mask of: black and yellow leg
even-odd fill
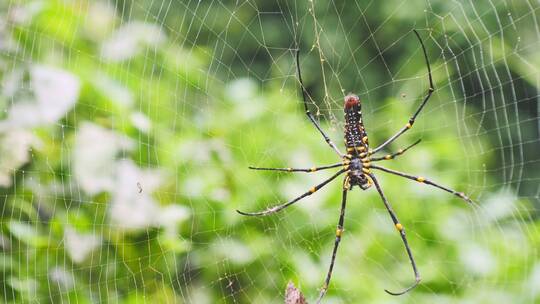
[[[420,275],[417,268],[414,258],[410,249],[403,225],[400,222],[387,199],[386,198],[377,180],[372,173],[370,176],[384,204],[393,222],[395,227],[400,235],[406,250],[408,256],[412,266],[415,278],[415,282],[407,288],[399,292],[392,292],[386,289],[385,290],[388,294],[397,296],[406,293],[416,287],[419,283],[421,279]]]
[[[339,244],[341,240],[343,234],[344,228],[344,220],[346,205],[347,190],[344,185],[344,187],[342,196],[342,200],[340,216],[339,218],[335,236],[335,241],[334,245],[330,264],[325,281],[322,287],[318,298],[316,303],[320,303],[322,299],[326,293],[328,289],[332,274]]]
[[[428,90],[422,102],[411,117],[410,117],[408,122],[401,129],[382,144],[373,149],[372,153],[376,153],[392,142],[404,133],[410,129],[411,129],[417,117],[424,107],[434,91],[434,87],[432,77],[430,65],[426,50],[423,42],[420,36],[416,30],[412,30],[418,39],[421,45],[427,67],[429,84]]]
[[[295,203],[303,198],[308,196],[314,193],[343,173],[346,172],[346,169],[342,169],[336,173],[326,180],[319,184],[309,189],[309,190],[298,197],[286,203],[269,208],[265,211],[257,212],[250,213],[236,210],[240,214],[248,216],[264,216],[272,214],[277,212]]]
[[[397,152],[389,154],[386,155],[381,157],[377,157],[371,158],[371,161],[389,160],[393,159],[397,156],[404,154],[405,152],[419,143],[420,143],[421,139],[418,139],[417,141],[403,149],[399,149]]]
[[[305,112],[309,119],[316,128],[321,134],[329,146],[341,157],[345,156],[337,147],[332,141],[328,135],[324,132],[317,121],[311,113],[308,108],[308,102],[307,104],[308,95],[307,91],[303,83],[301,72],[299,56],[300,56],[300,51],[298,48],[296,51],[296,61],[297,73],[298,79],[300,83],[300,87],[303,101]]]
[[[305,172],[309,173],[327,169],[339,167],[343,166],[343,163],[339,163],[335,164],[317,167],[305,168],[273,168],[257,167],[249,166],[249,169],[256,170],[272,171],[291,172]]]
[[[472,203],[472,200],[462,192],[458,192],[445,186],[441,185],[421,176],[415,176],[404,173],[386,168],[374,165],[372,165],[371,168],[383,171],[392,174],[406,178],[421,183],[427,184],[436,187],[452,194],[464,200],[468,203]]]

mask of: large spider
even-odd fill
[[[424,107],[434,91],[430,66],[426,50],[423,42],[417,31],[413,30],[421,45],[428,70],[429,87],[427,93],[422,102],[410,119],[399,131],[374,149],[369,149],[368,138],[362,120],[360,97],[351,93],[344,97],[344,111],[345,121],[344,136],[347,154],[343,154],[321,128],[309,110],[307,102],[307,93],[302,80],[299,59],[299,50],[296,51],[296,62],[298,78],[301,88],[305,112],[309,119],[322,135],[327,143],[341,158],[343,162],[324,166],[308,168],[271,168],[249,167],[250,169],[259,170],[294,172],[314,172],[321,170],[342,167],[339,171],[326,180],[310,189],[298,197],[286,203],[272,207],[264,211],[250,213],[237,210],[240,214],[248,216],[266,216],[277,212],[314,193],[345,172],[343,186],[341,210],[336,232],[336,236],[330,264],[325,281],[318,298],[317,303],[319,303],[327,291],[331,277],[338,247],[344,230],[344,218],[347,192],[351,190],[356,185],[364,191],[374,184],[403,242],[415,275],[415,282],[407,288],[399,292],[392,292],[385,289],[388,294],[399,295],[406,293],[417,286],[421,278],[407,240],[404,227],[400,222],[384,194],[378,181],[371,170],[373,169],[396,175],[433,186],[455,195],[469,203],[473,203],[465,194],[441,185],[421,176],[416,176],[396,171],[372,164],[374,162],[393,159],[402,154],[420,142],[420,140],[394,153],[378,157],[371,156],[380,151],[407,131],[412,128],[416,118]]]

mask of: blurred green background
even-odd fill
[[[398,290],[412,283],[413,277],[403,246],[375,190],[350,192],[345,230],[326,303],[540,303],[539,213],[540,150],[538,90],[540,86],[540,5],[533,1],[262,1],[156,1],[10,0],[0,3],[0,279],[0,301],[4,303],[282,303],[286,284],[291,279],[312,302],[324,280],[329,262],[339,210],[341,181],[335,182],[291,208],[266,218],[245,218],[233,210],[255,211],[292,198],[332,174],[277,174],[249,171],[246,166],[307,167],[339,161],[304,115],[295,74],[294,49],[300,47],[304,80],[312,98],[311,109],[337,144],[342,147],[342,96],[353,91],[362,98],[364,118],[371,144],[376,146],[403,125],[428,89],[427,72],[420,47],[411,30],[416,28],[424,39],[432,66],[436,91],[413,129],[390,146],[393,151],[421,138],[422,143],[397,160],[384,163],[387,167],[425,176],[469,194],[476,204],[471,207],[447,193],[382,173],[377,174],[385,192],[408,232],[409,241],[424,281],[406,296],[390,297],[382,289]]]

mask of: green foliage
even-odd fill
[[[200,2],[198,9],[210,15],[203,23],[190,4],[175,0],[165,16],[151,4],[116,0],[116,8],[97,1],[14,1],[0,12],[8,20],[2,38],[16,47],[0,49],[0,79],[15,84],[13,93],[6,84],[0,89],[1,124],[0,129],[0,199],[2,207],[0,245],[1,299],[9,303],[37,302],[110,303],[279,303],[287,282],[293,279],[308,298],[314,298],[327,270],[339,207],[340,181],[336,181],[312,197],[276,215],[260,219],[242,217],[233,210],[257,210],[298,195],[330,174],[270,174],[246,170],[248,165],[285,167],[339,162],[304,115],[299,99],[290,40],[279,19],[263,18],[262,34],[252,27],[252,18],[261,17],[246,4],[232,14],[233,4]],[[477,70],[464,59],[457,64],[434,44],[444,39],[427,39],[431,32],[423,31],[434,69],[437,91],[412,131],[391,146],[394,151],[421,137],[421,144],[386,166],[431,177],[446,185],[471,193],[478,205],[469,206],[446,193],[396,177],[379,174],[385,192],[405,226],[423,278],[422,284],[409,295],[391,299],[382,289],[399,289],[412,281],[412,273],[401,242],[375,191],[352,191],[346,219],[346,229],[327,299],[328,303],[388,302],[433,303],[489,303],[500,297],[514,303],[538,301],[540,294],[530,292],[538,278],[539,225],[531,218],[532,203],[501,180],[499,151],[508,145],[494,135],[492,122],[479,122],[481,113],[498,110],[480,106],[481,99],[468,94],[470,87],[456,96],[457,81],[468,80],[457,68]],[[417,42],[409,35],[387,54],[388,64],[399,67],[399,84],[390,84],[382,63],[369,63],[359,76],[353,63],[339,61],[351,54],[362,60],[378,58],[379,50],[362,42],[367,33],[351,38],[338,31],[325,37],[319,47],[329,55],[321,66],[316,49],[302,48],[302,63],[309,87],[313,89],[323,127],[341,144],[341,89],[361,86],[365,119],[372,146],[381,142],[402,126],[425,93],[426,80],[412,77],[427,75]],[[413,20],[421,20],[424,4],[397,11],[380,43],[391,46]],[[352,10],[337,16],[317,5],[321,28],[332,29],[340,22],[359,20]],[[301,45],[311,45],[315,38],[310,13],[300,13]],[[9,118],[15,107],[31,99],[30,111],[42,103],[30,123]],[[531,84],[531,77],[521,61],[511,57],[505,66]],[[51,96],[39,94],[39,78],[62,84],[62,89]],[[381,23],[394,8],[380,0],[380,14],[365,22]],[[496,47],[490,64],[506,58],[512,51],[508,44]],[[448,21],[449,29],[436,22],[434,33],[459,30],[459,22]],[[339,75],[329,73],[327,84],[322,83],[321,68],[335,67]],[[258,53],[264,36],[268,45],[286,46],[279,54],[274,47]],[[16,12],[29,14],[27,20],[9,19]],[[470,42],[455,36],[451,43],[461,46]],[[515,123],[531,120],[530,113],[521,109],[523,117]],[[333,48],[344,40],[352,44],[351,48]],[[230,39],[216,33],[226,27]],[[185,29],[190,20],[198,33]],[[301,3],[297,10],[309,11],[308,5]],[[60,116],[48,111],[64,108]],[[465,30],[472,33],[478,25],[472,25]],[[434,9],[447,4],[435,1]]]

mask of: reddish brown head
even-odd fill
[[[360,100],[358,96],[353,94],[348,94],[344,99],[345,103],[344,105],[345,109],[351,108],[356,106],[360,104]]]

